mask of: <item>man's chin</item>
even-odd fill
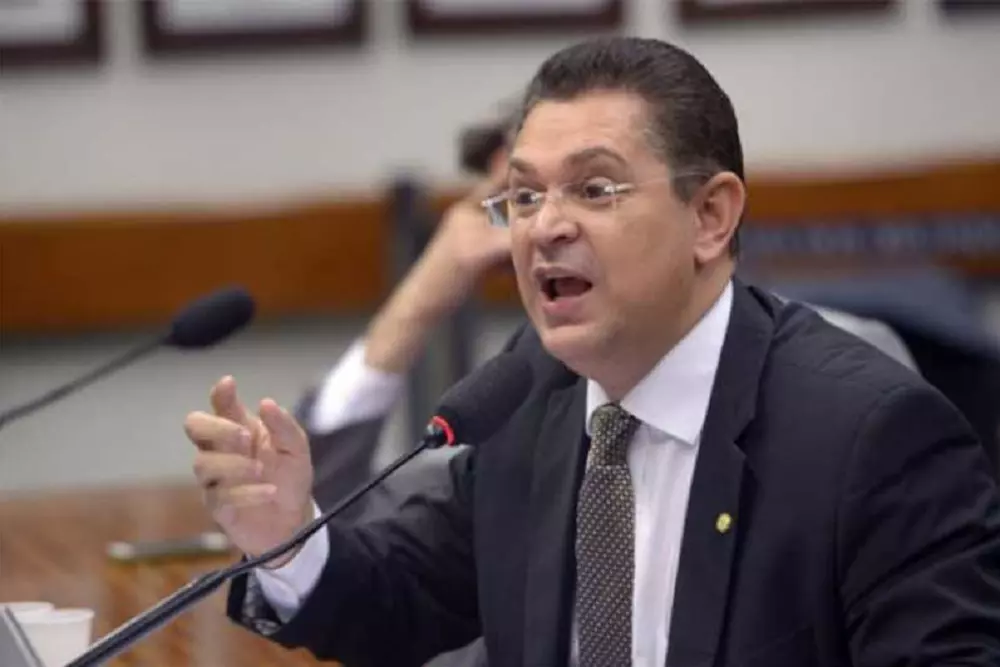
[[[541,341],[548,353],[571,368],[576,368],[587,365],[588,360],[592,360],[600,347],[600,341],[594,328],[591,324],[562,324],[557,326],[549,326],[543,325],[538,328]]]

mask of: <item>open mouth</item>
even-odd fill
[[[560,299],[567,298],[576,297],[584,294],[592,288],[592,284],[588,281],[584,279],[575,277],[565,276],[561,277],[547,278],[542,281],[542,290],[548,300],[554,302]]]

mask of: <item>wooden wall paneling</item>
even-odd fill
[[[372,312],[389,291],[389,202],[385,197],[372,196],[280,208],[262,213],[248,213],[235,210],[69,214],[46,218],[0,218],[0,333],[74,331],[163,324],[188,299],[225,284],[241,283],[258,298],[261,318],[316,313]],[[817,226],[857,225],[881,228],[911,219],[929,219],[931,224],[947,227],[959,216],[985,216],[992,229],[1000,224],[1000,159],[880,172],[751,177],[747,232],[806,229]],[[973,248],[974,252],[954,253],[936,251],[936,258],[974,276],[1000,277],[1000,244],[995,248]],[[492,305],[518,304],[510,270],[497,272],[486,280],[481,295]],[[441,210],[455,195],[443,192],[433,200]],[[804,257],[811,266],[845,258]],[[873,257],[846,258],[871,264]]]
[[[177,308],[199,294],[233,282],[246,286],[257,299],[260,317],[269,317],[308,312],[366,311],[384,297],[387,284],[385,206],[380,200],[359,200],[351,202],[330,202],[261,214],[153,213],[69,216],[41,221],[20,219],[0,222],[0,332],[85,330],[165,324]]]

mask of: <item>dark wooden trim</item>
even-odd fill
[[[194,54],[252,53],[321,48],[355,46],[361,44],[367,36],[370,10],[368,0],[352,0],[351,17],[345,22],[332,25],[318,25],[314,27],[276,28],[263,27],[259,29],[184,33],[169,30],[162,20],[162,0],[141,0],[139,7],[140,26],[145,52],[152,57],[161,57]]]
[[[177,211],[137,210],[104,214],[91,212],[40,217],[0,216],[0,333],[65,332],[162,325],[179,306],[196,296],[223,285],[242,283],[257,297],[261,319],[301,315],[374,312],[391,289],[390,206],[387,196],[317,202],[249,213],[244,209]],[[840,174],[761,175],[750,179],[747,230],[797,230],[843,225],[879,228],[915,221],[940,227],[984,215],[994,227],[1000,226],[1000,156],[994,159],[897,170]],[[1000,278],[1000,244],[961,255],[935,251],[929,258],[974,276]],[[799,255],[794,253],[768,259],[776,264],[800,262],[815,268],[828,261],[841,265],[893,261],[927,261],[928,257],[906,257]],[[509,270],[489,277],[481,293],[489,304],[517,306],[518,300]],[[457,194],[444,192],[432,198],[435,209],[444,208]]]
[[[473,17],[464,14],[447,16],[432,12],[421,0],[407,0],[406,4],[408,24],[412,35],[420,37],[439,36],[461,36],[574,31],[612,29],[620,26],[623,20],[624,0],[608,0],[600,11],[571,13],[558,11],[523,13],[494,10],[482,12]]]
[[[1000,158],[992,160],[956,161],[931,166],[911,167],[837,174],[765,175],[749,177],[749,195],[748,218],[758,225],[798,225],[811,224],[818,220],[847,220],[892,218],[902,216],[931,216],[969,214],[1000,214]]]
[[[82,31],[72,40],[42,40],[34,42],[0,43],[0,72],[16,72],[24,70],[66,66],[95,65],[101,61],[104,51],[104,18],[105,8],[103,0],[82,0],[84,14]]]
[[[720,5],[699,0],[679,0],[675,3],[670,2],[676,9],[679,18],[685,23],[697,23],[720,20],[761,19],[843,16],[885,11],[895,5],[895,0],[799,0],[795,2],[780,0],[759,0],[751,2],[735,2],[730,5]]]
[[[228,284],[242,284],[254,295],[263,319],[308,313],[371,311],[386,295],[389,281],[387,223],[388,205],[376,199],[359,199],[288,207],[263,213],[204,211],[122,211],[108,214],[88,213],[0,220],[0,332],[79,331],[159,325],[169,320],[172,312],[197,295]]]

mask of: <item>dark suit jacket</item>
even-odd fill
[[[681,550],[667,663],[670,667],[715,665],[754,667],[1000,665],[1000,503],[996,480],[968,424],[941,395],[914,374],[802,306],[782,304],[766,294],[736,282],[731,319],[701,441]],[[452,459],[450,484],[438,493],[413,496],[394,518],[356,525],[336,524],[329,531],[331,556],[314,592],[294,619],[271,637],[286,646],[306,646],[321,658],[337,658],[350,665],[418,665],[432,655],[484,634],[491,667],[566,665],[570,644],[574,575],[574,504],[588,445],[584,434],[585,382],[544,352],[535,333],[527,329],[513,345],[534,367],[533,387],[522,406],[491,440]],[[231,590],[230,614],[240,619],[246,579]],[[719,531],[717,519],[724,512],[734,517],[731,529]]]
[[[313,497],[322,510],[328,510],[373,477],[375,473],[373,465],[385,419],[375,419],[353,424],[330,432],[318,432],[308,428],[317,393],[316,388],[312,388],[302,397],[296,409],[297,419],[306,426],[314,472]],[[447,459],[454,455],[454,450],[439,450],[425,453],[377,486],[341,514],[341,519],[371,522],[394,515],[410,495],[434,493],[438,489],[451,487]],[[485,663],[485,650],[480,638],[467,647],[439,655],[427,663],[424,667],[482,667]]]
[[[801,300],[880,320],[893,328],[902,338],[925,379],[937,388],[960,409],[983,443],[996,470],[1000,470],[1000,400],[1000,349],[981,322],[980,306],[963,280],[938,268],[919,268],[846,276],[835,279],[797,281],[774,287],[776,291]]]

